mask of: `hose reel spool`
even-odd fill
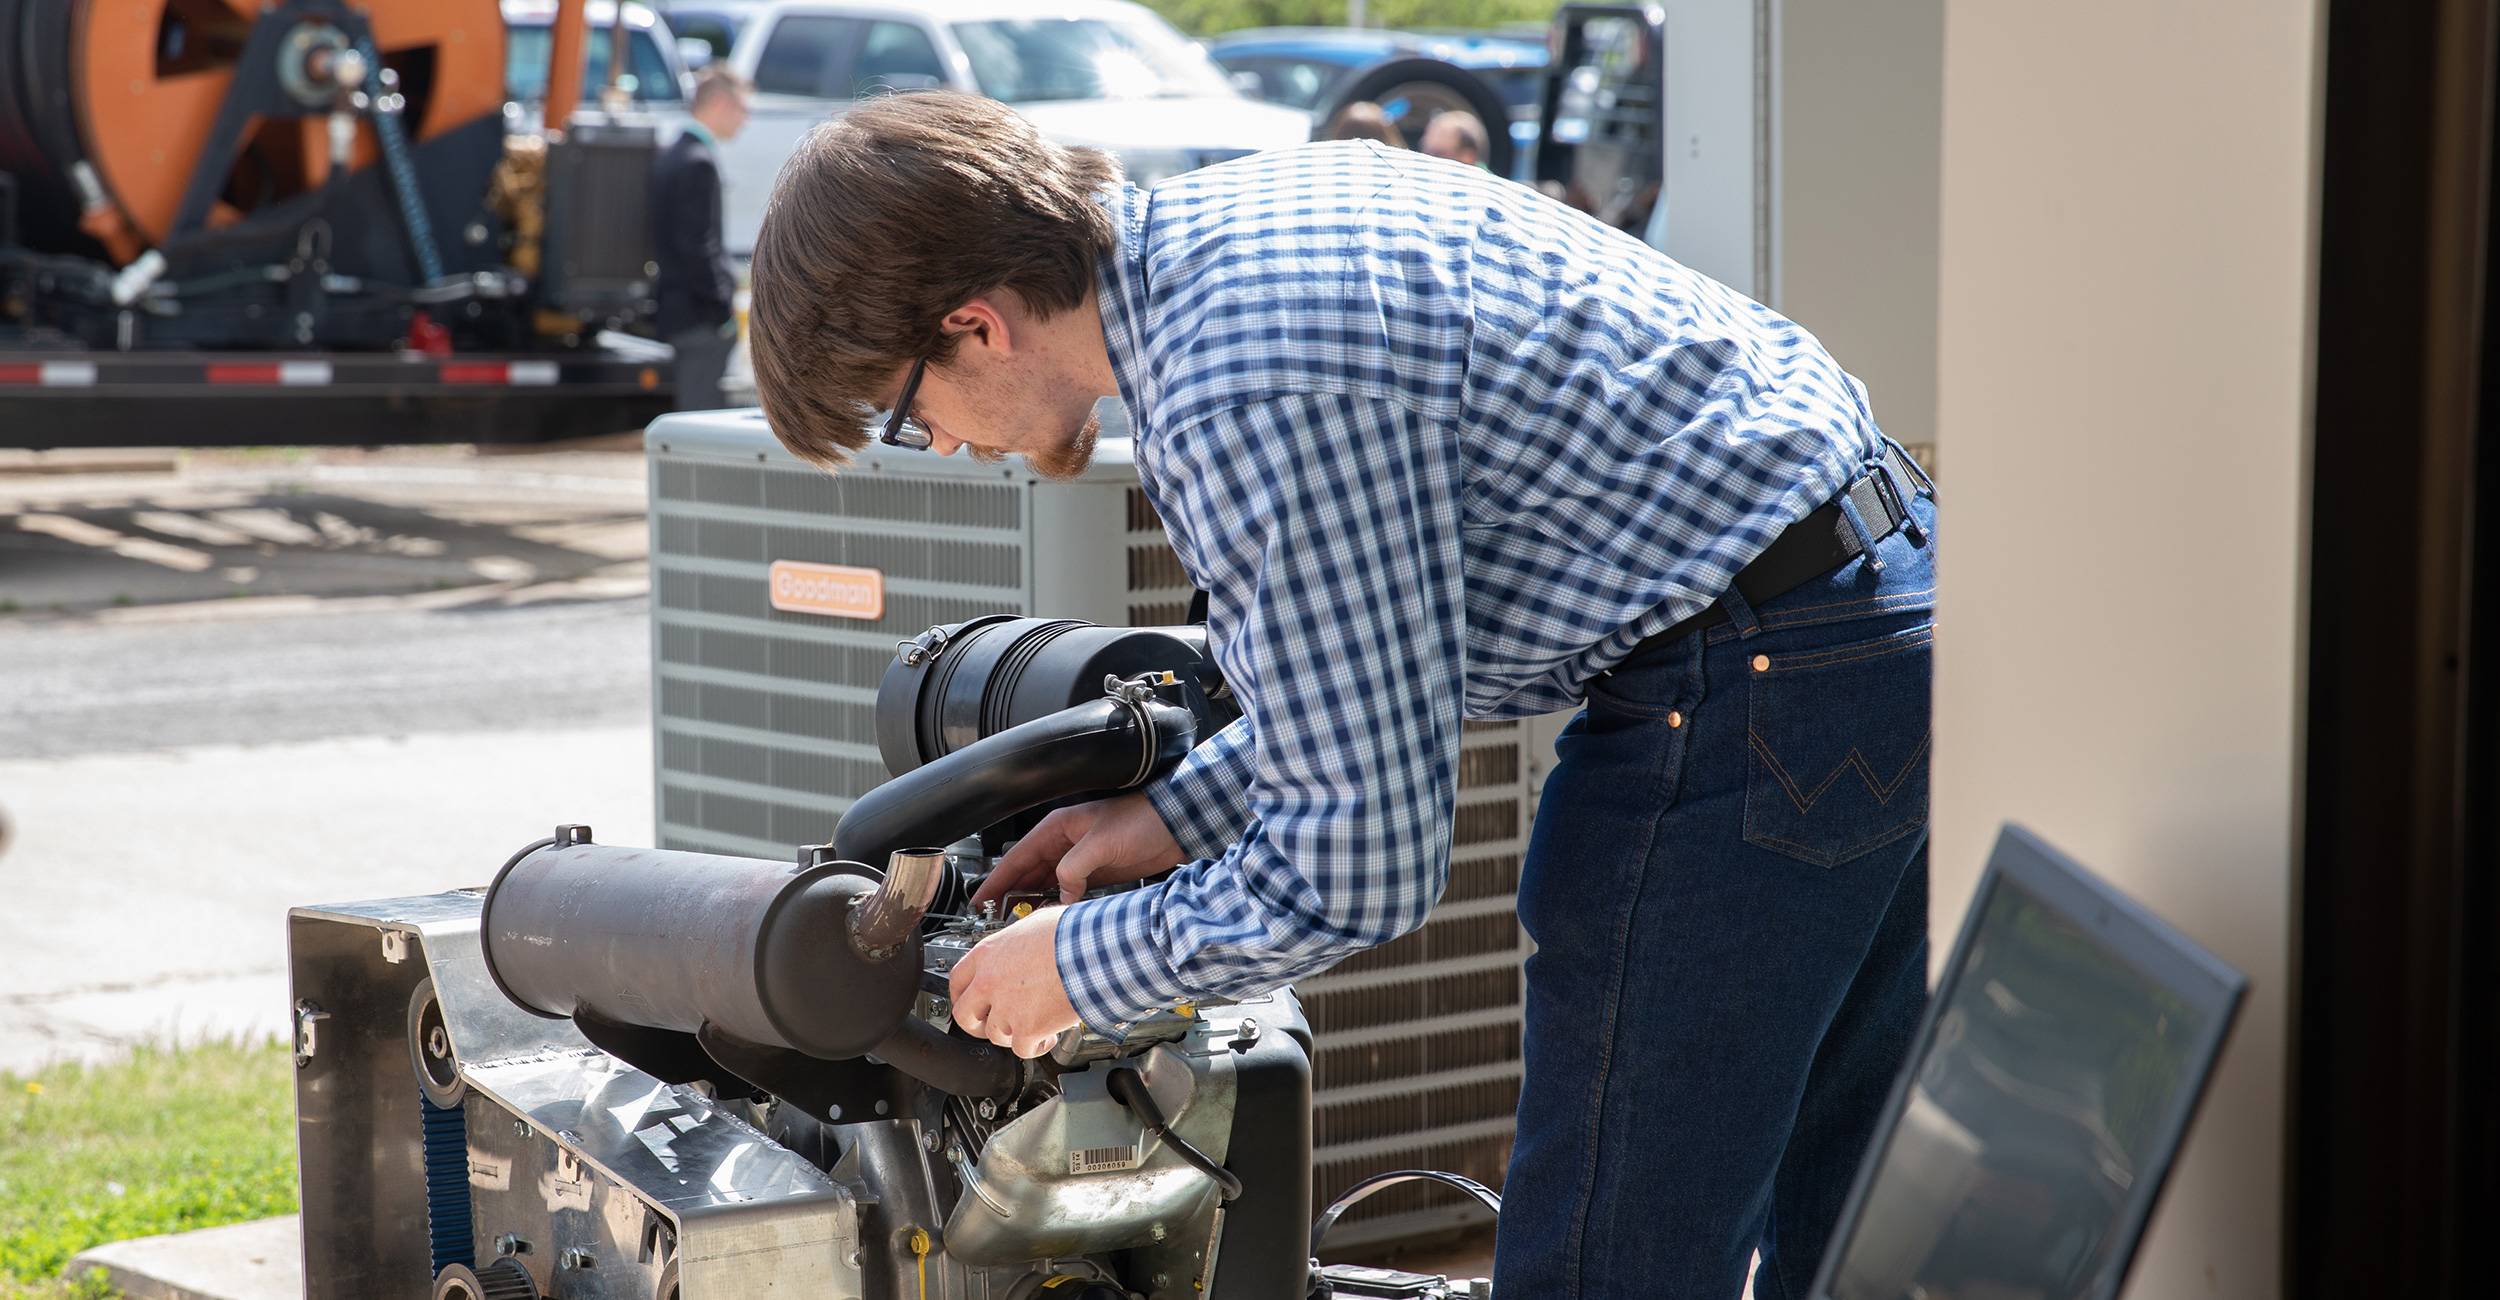
[[[129,243],[109,252],[117,265],[168,239],[219,112],[236,80],[262,6],[247,0],[0,0],[0,167],[21,177],[25,240],[40,251],[97,255],[109,241],[80,225],[99,197],[128,231]],[[331,87],[318,73],[344,71],[349,27],[368,25],[382,65],[397,76],[411,142],[420,146],[487,118],[500,123],[504,92],[505,30],[497,0],[374,0],[359,12],[307,13],[280,34],[280,47],[296,56],[267,68],[310,116],[263,118],[237,143],[206,219],[211,230],[229,226],[328,181],[332,155],[329,127],[317,110]],[[380,137],[367,122],[352,143],[349,168],[362,171],[382,161]],[[92,173],[98,194],[83,196],[76,172],[82,162]]]

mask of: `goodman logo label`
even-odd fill
[[[868,620],[880,619],[884,611],[883,574],[877,569],[780,560],[770,566],[769,597],[772,608],[783,611]]]

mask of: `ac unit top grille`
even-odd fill
[[[920,579],[1014,590],[1022,581],[1023,551],[1019,545],[906,536],[842,529],[766,524],[736,520],[663,516],[658,529],[657,547],[661,554],[761,563],[786,560],[876,568],[888,578]]]
[[[654,489],[660,499],[723,506],[742,506],[819,517],[931,523],[1010,530],[1022,528],[1020,489],[1014,486],[884,478],[851,474],[837,476],[810,469],[790,470],[666,461],[655,466]]]

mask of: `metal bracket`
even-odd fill
[[[295,1065],[301,1070],[318,1054],[317,1023],[331,1016],[311,1000],[299,1000],[295,1006]]]
[[[898,642],[896,652],[898,660],[906,667],[915,667],[942,654],[949,644],[949,636],[944,626],[932,626],[917,637]]]

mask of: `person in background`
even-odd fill
[[[1367,101],[1357,101],[1346,105],[1333,116],[1318,138],[1333,141],[1364,139],[1376,141],[1400,149],[1408,148],[1404,135],[1378,104]]]
[[[723,202],[717,149],[721,143],[734,137],[748,116],[751,86],[728,67],[715,65],[702,72],[694,91],[689,122],[677,139],[656,158],[651,176],[649,205],[657,266],[655,328],[676,349],[675,378],[678,409],[711,409],[725,405],[720,386],[737,333],[732,303],[736,285],[723,240]]]
[[[1475,114],[1462,110],[1443,111],[1431,119],[1422,136],[1420,150],[1429,156],[1481,167],[1490,153],[1490,140],[1485,124]]]

